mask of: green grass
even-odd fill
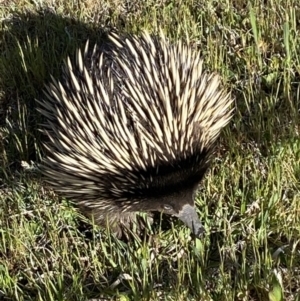
[[[173,0],[123,1],[104,0],[92,1],[16,1],[0,2],[1,30],[0,53],[0,300],[232,300],[300,300],[300,142],[299,138],[300,52],[300,8],[297,0],[251,1],[251,5],[242,0],[198,1],[191,0],[177,1]],[[117,27],[120,31],[139,32],[143,29],[154,31],[161,26],[170,39],[182,38],[197,46],[202,53],[207,67],[220,73],[236,100],[235,117],[222,134],[219,150],[210,170],[201,185],[197,199],[198,212],[207,229],[207,236],[202,240],[191,240],[189,230],[175,220],[166,231],[154,226],[145,238],[136,237],[128,243],[118,240],[105,231],[91,225],[65,200],[60,199],[47,189],[31,167],[32,163],[41,159],[41,137],[37,129],[39,118],[35,111],[35,99],[40,97],[43,86],[50,78],[50,73],[59,78],[62,61],[88,38],[93,42],[101,40],[100,27]]]

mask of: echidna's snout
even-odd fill
[[[205,230],[196,212],[195,207],[190,205],[191,204],[185,204],[179,212],[177,216],[178,216],[178,218],[188,226],[196,237],[200,238],[205,232]]]

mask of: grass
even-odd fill
[[[105,0],[91,1],[38,1],[16,0],[0,2],[1,29],[0,54],[0,300],[7,300],[264,300],[300,300],[300,142],[299,138],[300,48],[300,7],[297,0],[250,1],[210,1],[176,0],[121,1]],[[235,118],[222,134],[218,153],[199,190],[197,201],[198,212],[208,231],[204,240],[193,240],[188,230],[177,221],[171,222],[169,229],[150,228],[145,238],[137,237],[127,243],[94,226],[83,218],[67,201],[60,199],[45,187],[31,166],[41,158],[41,137],[36,127],[40,121],[35,109],[35,98],[40,98],[43,85],[50,79],[50,73],[59,78],[62,61],[88,38],[93,42],[101,40],[102,27],[117,27],[120,31],[139,32],[143,29],[154,31],[161,26],[170,39],[183,38],[198,47],[202,53],[207,67],[220,73],[236,100]]]

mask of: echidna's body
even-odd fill
[[[65,67],[63,80],[59,82],[53,79],[51,84],[47,88],[47,97],[42,103],[41,111],[46,118],[45,132],[49,136],[48,155],[43,164],[43,169],[47,179],[54,189],[75,202],[85,211],[92,213],[98,223],[103,224],[108,220],[111,224],[120,220],[126,223],[130,221],[134,212],[145,211],[159,211],[177,216],[183,221],[198,235],[204,231],[194,208],[194,193],[206,170],[214,147],[214,143],[221,130],[230,120],[231,114],[229,108],[232,102],[228,95],[219,87],[220,83],[217,75],[205,73],[199,53],[181,43],[169,44],[161,33],[160,38],[152,38],[146,33],[139,37],[121,37],[116,34],[111,35],[110,52],[102,52],[96,47],[90,52],[87,44],[84,52],[78,51],[76,63],[72,65],[69,59]]]

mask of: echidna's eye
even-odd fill
[[[171,206],[167,204],[166,204],[163,206],[165,210],[169,211],[173,210],[172,206]]]

